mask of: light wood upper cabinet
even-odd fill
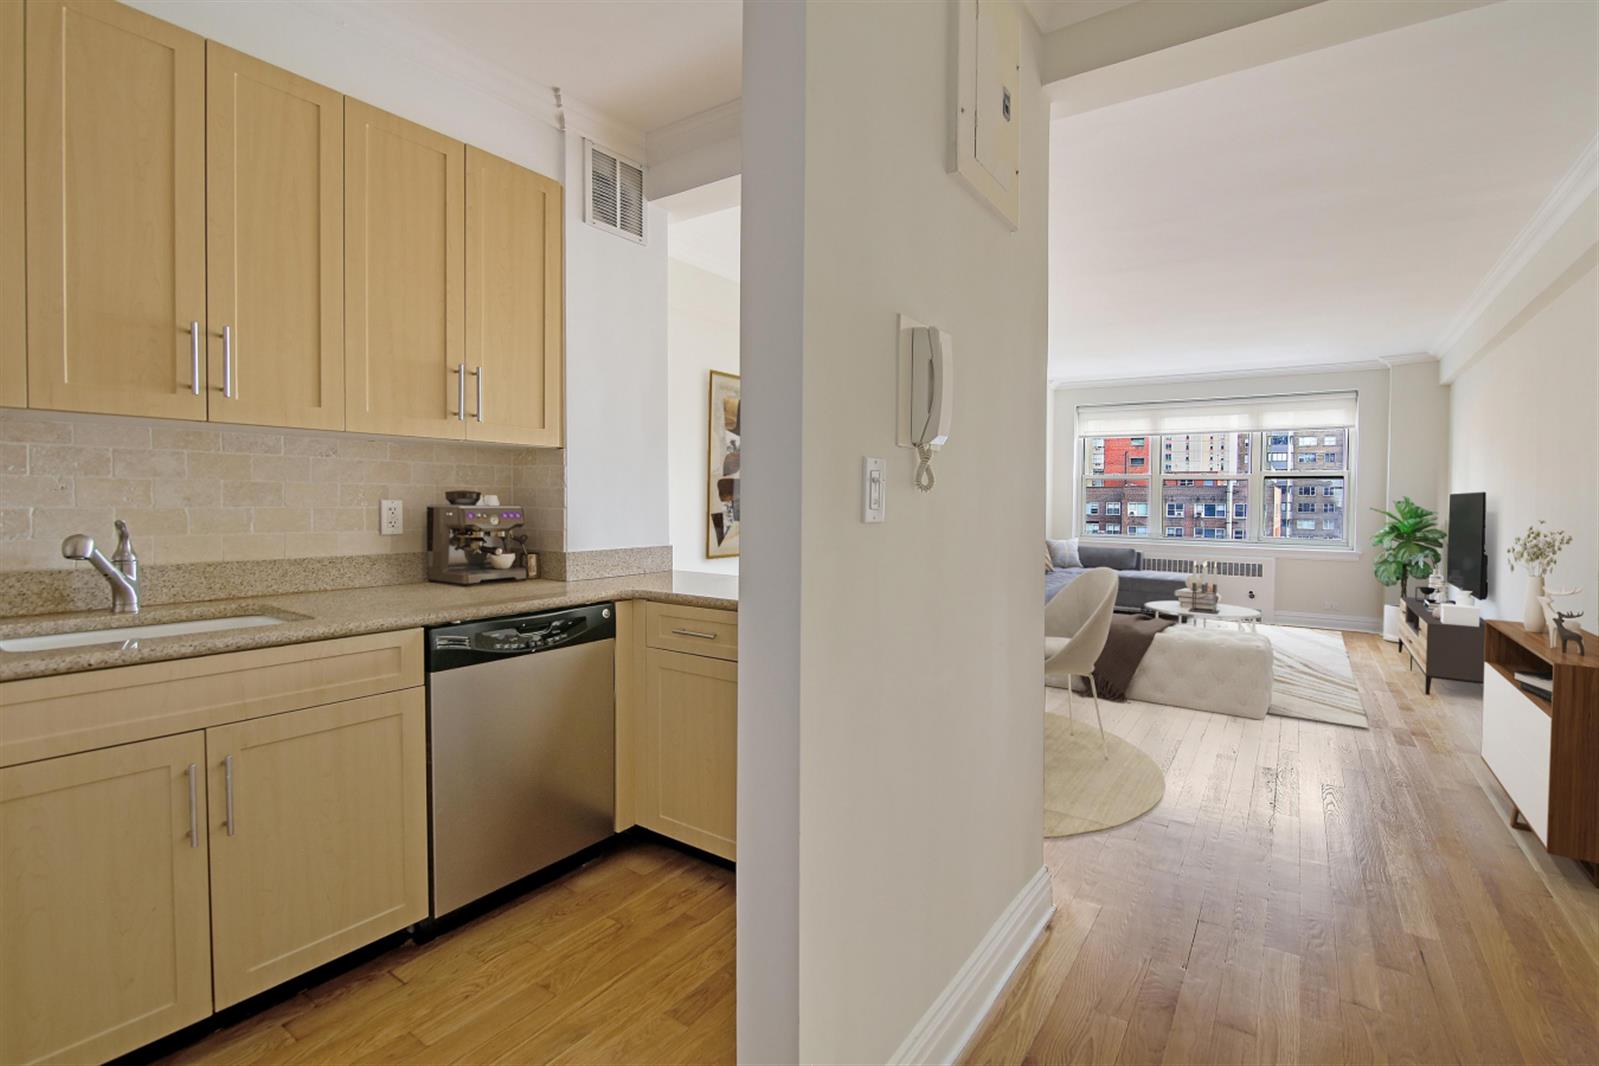
[[[213,421],[317,429],[344,428],[343,97],[336,92],[212,42],[207,42],[206,99],[209,420]]]
[[[26,113],[28,401],[29,407],[188,419],[205,419],[204,367],[197,369],[191,323],[203,334],[206,325],[204,39],[128,7],[89,0],[28,0],[26,16]]]
[[[563,235],[562,189],[559,182],[469,146],[466,152],[466,356],[469,380],[467,439],[539,446],[558,446],[562,443],[563,305],[562,269]]]
[[[465,438],[464,284],[464,144],[347,97],[345,137],[346,199],[346,427],[352,431],[457,439]]]
[[[428,909],[425,690],[415,688],[208,729],[214,979],[218,1010],[425,917]]]
[[[195,732],[0,769],[0,976],[0,1062],[101,1061],[121,1054],[211,1013],[207,861],[203,735]]]
[[[24,9],[20,3],[0,3],[0,406],[26,406],[26,324],[24,174]]]
[[[642,708],[635,739],[636,779],[635,805],[638,822],[648,828],[730,860],[736,858],[737,742],[737,664],[721,659],[653,648],[646,650]]]

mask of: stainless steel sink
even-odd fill
[[[0,639],[0,652],[32,652],[82,646],[117,644],[135,644],[141,640],[277,625],[287,620],[272,615],[253,614],[157,624],[104,628],[16,638]]]

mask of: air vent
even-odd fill
[[[643,168],[589,141],[585,141],[586,165],[588,192],[586,199],[585,220],[596,227],[613,232],[642,244],[645,240],[644,230],[645,218],[644,178]]]

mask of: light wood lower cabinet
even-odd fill
[[[412,689],[210,729],[206,734],[210,806],[212,914],[216,1004],[219,1010],[425,917],[428,909],[425,701],[423,689]]]
[[[635,801],[638,824],[730,860],[736,859],[737,739],[737,664],[726,660],[649,647],[644,656],[644,680],[636,740]]]
[[[0,684],[0,1062],[100,1061],[129,1051],[423,918],[427,911],[427,798],[425,708],[419,629]]]
[[[205,735],[189,733],[0,769],[0,1062],[97,1061],[115,1056],[207,1016],[212,1010],[204,770]]]

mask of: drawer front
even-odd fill
[[[423,643],[420,629],[392,632],[12,682],[0,686],[0,767],[423,685]]]
[[[737,659],[737,612],[648,602],[646,606],[645,640],[648,647],[733,661]]]
[[[1551,719],[1534,701],[1522,693],[1494,667],[1485,670],[1483,702],[1482,750],[1484,760],[1541,841],[1548,841],[1548,827],[1551,741]]]

